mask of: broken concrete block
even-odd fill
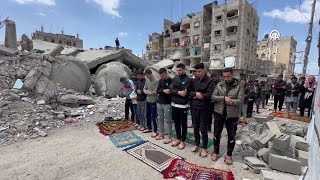
[[[267,147],[269,140],[270,142],[275,135],[272,131],[268,130],[264,130],[260,136],[255,140],[257,144],[261,147],[260,149],[264,147]]]
[[[269,159],[269,165],[272,169],[277,170],[283,172],[291,173],[293,174],[300,175],[301,173],[302,163],[299,161],[295,159],[283,156],[276,155],[274,154],[270,154]]]
[[[27,51],[31,51],[33,48],[33,41],[30,39],[29,38],[26,34],[23,34],[21,37],[21,45],[22,51],[27,50]]]
[[[305,151],[298,150],[298,159],[302,164],[304,166],[308,166],[308,163],[309,153]]]
[[[288,128],[283,128],[282,131],[284,134],[291,135],[297,135],[297,133],[296,129]]]
[[[290,136],[285,134],[281,134],[277,136],[273,139],[273,148],[277,149],[278,150],[283,151],[289,146],[290,142]]]
[[[251,147],[247,144],[241,144],[240,149],[240,155],[242,158],[243,159],[246,157],[252,157],[256,156],[256,151]]]
[[[255,130],[256,134],[260,135],[262,133],[263,129],[263,128],[262,124],[258,124],[255,126]]]
[[[0,45],[0,54],[7,56],[14,56],[18,54],[18,50],[8,48]]]
[[[52,64],[51,63],[47,61],[43,61],[42,63],[42,67],[40,69],[41,72],[45,75],[49,77],[51,74]]]
[[[36,68],[31,69],[25,79],[23,87],[27,90],[31,91],[32,90],[33,90],[37,82],[41,75],[41,73],[38,68],[34,67]]]
[[[92,98],[80,95],[76,95],[68,94],[67,95],[63,95],[60,99],[60,102],[66,104],[73,104],[86,105],[95,104],[94,100]]]
[[[5,39],[5,47],[13,49],[17,49],[17,40],[16,29],[16,25],[14,21],[10,20],[6,20],[6,24]]]
[[[255,157],[245,157],[244,159],[244,163],[249,166],[249,170],[254,173],[259,174],[261,170],[268,169],[267,164],[264,162],[260,160]]]
[[[268,163],[269,159],[269,157],[270,149],[266,148],[264,148],[260,149],[257,153],[257,156],[263,160],[264,162]]]
[[[248,145],[253,148],[253,149],[258,150],[264,147],[260,147],[257,143],[256,140],[250,140],[249,142],[248,140]]]
[[[37,94],[41,96],[42,97],[38,99],[41,99],[46,101],[57,95],[57,88],[56,84],[55,84],[46,77],[45,76],[41,76],[43,77],[40,77],[35,87],[36,91]]]
[[[274,122],[267,122],[263,125],[265,126],[264,129],[268,129],[276,135],[280,135],[281,133],[279,126]]]
[[[16,75],[18,78],[22,78],[22,79],[26,77],[28,73],[26,70],[22,69],[20,70],[18,70],[16,74]]]
[[[261,170],[261,179],[264,180],[295,180],[297,179],[293,177],[286,174],[276,172],[265,170]]]
[[[254,122],[250,122],[248,125],[248,130],[252,132],[255,132],[256,128],[256,123]]]
[[[305,139],[301,137],[293,135],[291,135],[291,139],[290,144],[291,146],[303,151],[308,151],[308,148],[309,146]]]
[[[273,119],[273,116],[268,115],[270,116],[260,115],[256,115],[254,116],[253,116],[256,122],[262,124],[269,121]]]
[[[48,53],[49,56],[54,57],[61,53],[64,49],[65,48],[61,45],[58,45],[58,46],[54,48],[51,52]]]
[[[272,148],[270,149],[270,153],[282,156],[285,156],[291,158],[297,159],[298,151],[298,150],[290,146],[289,146],[283,151],[278,150],[274,148]]]

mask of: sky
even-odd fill
[[[0,21],[8,17],[16,22],[18,39],[25,33],[30,36],[37,28],[38,31],[43,24],[45,32],[60,33],[62,29],[65,34],[76,35],[78,32],[80,36],[84,41],[84,48],[99,48],[108,45],[114,46],[115,37],[119,37],[121,45],[128,49],[132,49],[135,54],[141,55],[148,40],[148,34],[155,32],[161,32],[163,29],[163,20],[164,18],[177,22],[185,15],[202,11],[203,5],[213,2],[210,0],[0,0]],[[304,51],[306,45],[305,41],[308,33],[308,25],[311,15],[311,5],[313,0],[248,0],[256,9],[260,18],[259,36],[259,40],[263,38],[264,34],[268,34],[274,29],[279,31],[282,36],[292,36],[298,41],[297,51]],[[320,16],[320,0],[317,0],[316,13],[314,22],[313,37],[307,72],[309,74],[317,74],[319,71],[317,64],[318,53],[317,46],[319,28],[318,24]],[[0,30],[0,41],[4,41],[5,27]],[[302,64],[297,64],[295,72],[302,73]],[[218,0],[218,4],[224,3],[224,0]],[[297,62],[301,62],[302,58],[297,58]],[[227,0],[228,3],[234,0]]]

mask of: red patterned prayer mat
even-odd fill
[[[164,180],[165,179],[174,178],[178,176],[180,176],[188,180],[234,180],[234,176],[232,172],[231,171],[227,171],[199,166],[195,164],[190,163],[180,159],[174,159],[169,166],[163,175]]]
[[[275,117],[288,119],[293,120],[305,122],[310,123],[310,118],[306,117],[302,117],[298,115],[291,114],[284,112],[272,112],[271,115]]]
[[[99,131],[100,133],[106,136],[111,134],[124,132],[134,130],[136,129],[134,125],[130,122],[126,120],[121,120],[119,121],[105,121],[96,123],[97,127],[98,125]]]

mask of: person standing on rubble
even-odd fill
[[[189,104],[189,96],[191,88],[192,83],[192,79],[186,74],[185,64],[179,63],[176,68],[176,72],[177,76],[173,79],[173,81],[171,85],[172,101],[171,105],[172,107],[172,118],[174,122],[177,136],[177,141],[173,142],[171,145],[172,147],[176,147],[180,150],[184,149],[185,147],[185,142],[187,134],[187,123]]]
[[[211,155],[211,161],[217,161],[219,153],[220,145],[221,134],[224,126],[226,127],[228,135],[227,155],[224,161],[228,165],[233,165],[232,154],[233,150],[235,146],[235,139],[237,127],[238,122],[239,118],[240,107],[242,106],[244,97],[244,89],[242,85],[234,77],[232,69],[227,68],[223,70],[223,77],[224,81],[220,82],[216,87],[212,95],[211,99],[215,102],[214,113],[214,141],[215,139],[214,147],[214,151]]]
[[[117,36],[115,41],[116,45],[116,48],[119,49],[120,45],[120,43],[118,38]]]
[[[147,95],[146,100],[146,113],[147,125],[147,129],[142,132],[144,133],[148,133],[153,132],[151,136],[153,138],[157,137],[157,104],[156,106],[157,98],[158,94],[157,96],[158,79],[155,78],[151,70],[150,69],[146,69],[145,72],[147,80],[143,89],[143,92]],[[153,125],[153,129],[152,127]]]
[[[205,67],[203,63],[199,63],[194,67],[196,72],[196,76],[192,83],[192,88],[190,94],[190,98],[192,102],[191,105],[192,117],[193,125],[194,129],[195,145],[190,151],[195,153],[199,151],[200,141],[200,135],[199,130],[201,133],[202,141],[203,145],[203,149],[200,153],[199,156],[203,158],[207,157],[208,153],[207,151],[208,139],[208,120],[210,113],[210,106],[211,96],[215,86],[212,79],[206,75]]]
[[[278,107],[280,112],[281,110],[284,102],[286,90],[287,89],[287,85],[285,81],[283,81],[283,76],[284,75],[280,74],[277,79],[277,80],[274,84],[274,109],[276,112]]]
[[[254,81],[254,86],[253,86],[255,97],[256,113],[259,114],[259,109],[261,101],[261,93],[262,89],[260,85],[259,86],[259,81],[257,80]]]
[[[135,90],[135,87],[133,81],[128,79],[124,77],[121,77],[120,80],[121,84],[122,82],[124,86],[124,95],[126,96],[125,107],[125,119],[128,120],[129,120],[129,108],[131,112],[131,121],[135,122],[134,121],[134,114],[132,100],[130,96]]]
[[[250,118],[252,117],[253,109],[253,107],[255,100],[254,86],[252,80],[249,80],[247,86],[247,90],[248,102],[247,113],[247,117]]]
[[[172,140],[171,138],[172,134],[172,127],[171,100],[171,98],[172,100],[170,87],[172,82],[172,78],[169,77],[168,74],[167,70],[164,68],[160,68],[159,73],[161,78],[159,81],[157,89],[158,97],[157,109],[158,119],[160,127],[160,131],[159,135],[154,139],[159,140],[164,138],[165,131],[167,134],[168,132],[168,136],[167,139],[162,143],[166,144],[168,144],[173,141]]]
[[[138,125],[137,129],[141,131],[144,131],[146,128],[146,123],[145,118],[146,112],[145,114],[146,104],[146,95],[143,91],[143,89],[145,85],[145,76],[143,72],[139,71],[137,74],[136,92],[137,94],[137,118],[136,122]]]

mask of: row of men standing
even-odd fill
[[[235,144],[235,138],[240,109],[242,105],[244,96],[244,87],[234,78],[232,69],[225,69],[223,72],[223,80],[217,84],[217,82],[208,77],[203,63],[195,65],[195,78],[193,79],[186,75],[185,64],[177,64],[176,76],[172,79],[168,76],[167,70],[163,68],[159,70],[160,80],[156,79],[151,70],[147,68],[144,73],[137,74],[137,81],[135,87],[132,81],[122,77],[120,80],[125,86],[127,98],[125,112],[125,118],[129,120],[129,108],[132,107],[133,115],[131,119],[134,120],[137,128],[144,133],[152,133],[151,137],[157,140],[164,139],[166,133],[167,137],[163,143],[168,145],[170,142],[172,147],[176,147],[180,150],[184,149],[186,145],[188,111],[190,107],[191,112],[195,141],[195,146],[190,150],[193,152],[199,152],[199,156],[204,158],[208,156],[207,146],[208,144],[208,123],[214,113],[214,136],[215,142],[214,147],[214,151],[211,155],[211,160],[216,161],[218,158],[221,134],[224,126],[226,127],[228,134],[228,140],[227,155],[224,162],[229,165],[232,164],[232,154]],[[178,141],[172,142],[172,125],[173,121]],[[200,131],[204,148],[200,151]],[[213,113],[210,109],[214,103]],[[134,91],[138,95],[133,97]],[[143,77],[145,73],[146,81]],[[160,126],[158,129],[158,121]]]

